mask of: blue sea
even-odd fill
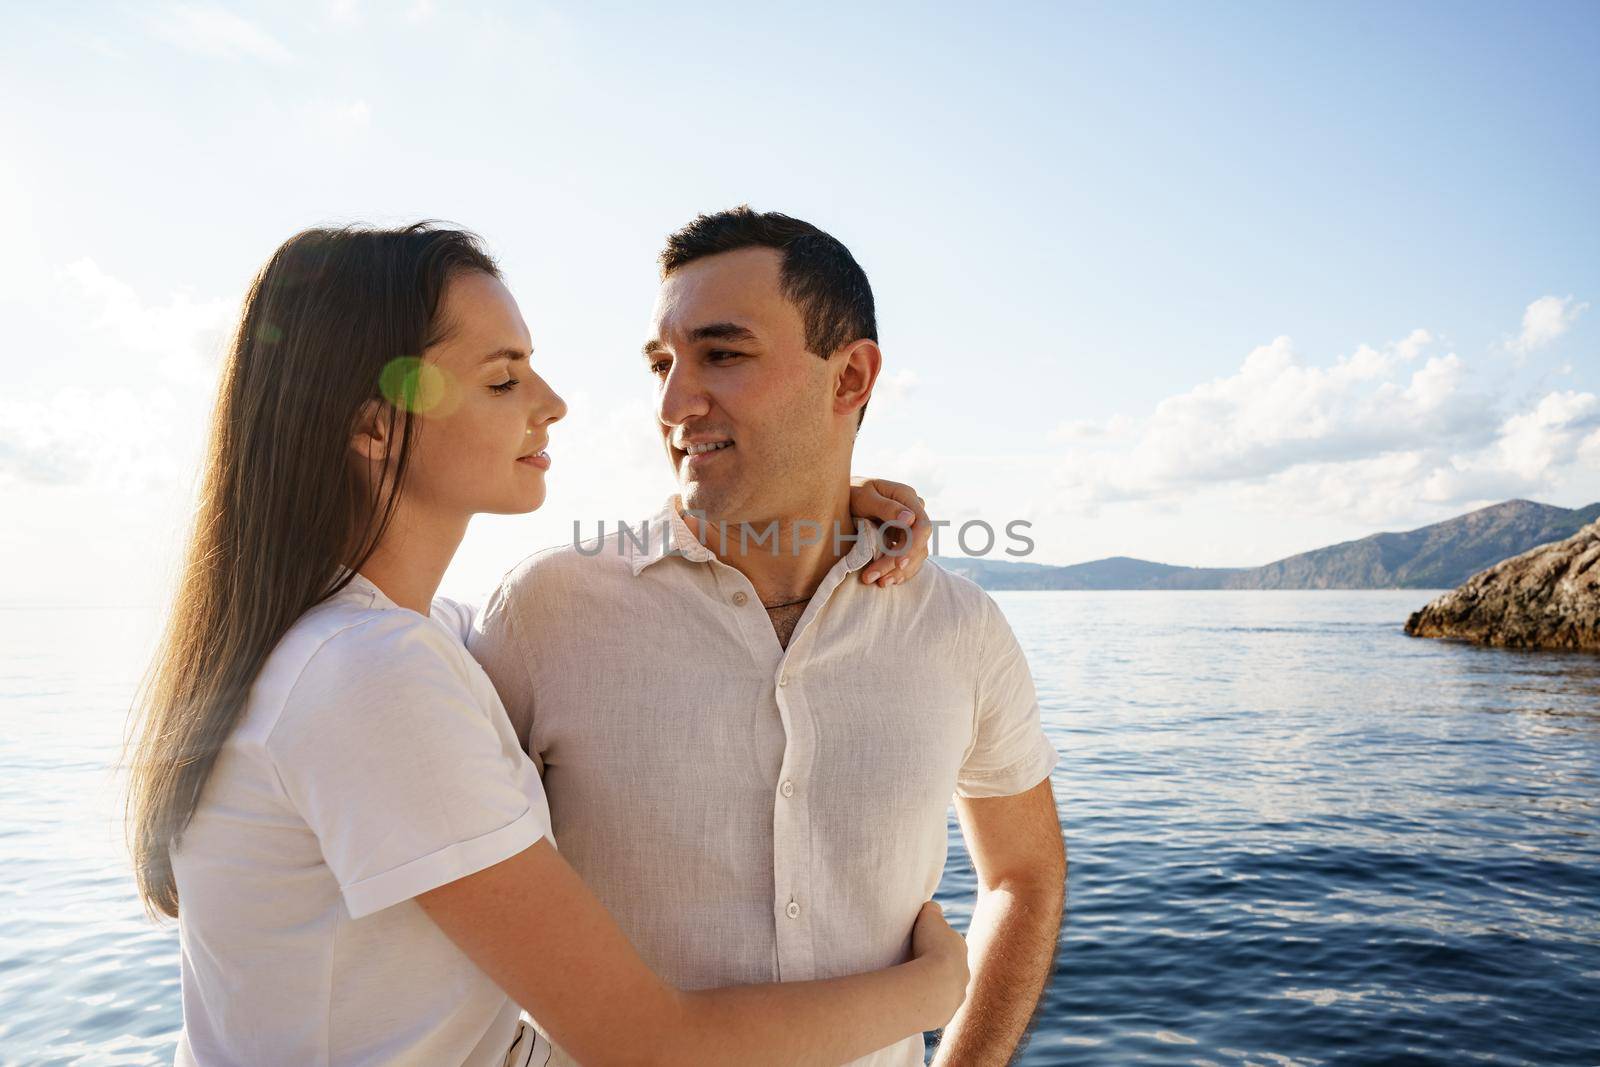
[[[1070,858],[1069,912],[1055,967],[1023,1064],[1600,1064],[1600,656],[1489,650],[1404,637],[1400,625],[1431,593],[1391,592],[996,593],[1034,667],[1048,731],[1064,757],[1054,777]],[[156,614],[146,609],[0,609],[0,1064],[169,1064],[180,1019],[176,934],[143,919],[121,851],[115,767],[131,690],[155,637]],[[939,897],[959,927],[970,913],[974,880],[952,822],[952,854]]]

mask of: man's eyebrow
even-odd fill
[[[756,335],[748,328],[732,322],[718,322],[699,326],[689,332],[688,336],[691,341],[712,340],[721,340],[748,343],[757,341]],[[658,339],[653,339],[643,344],[642,353],[647,358],[663,351],[666,347],[665,343]]]
[[[731,322],[719,322],[698,327],[689,333],[690,340],[702,340],[713,339],[744,342],[752,342],[756,340],[755,334],[747,328]]]
[[[526,352],[511,348],[504,348],[488,354],[480,361],[480,366],[504,359],[515,361],[519,359],[529,358],[531,354],[531,349]]]

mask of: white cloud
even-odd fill
[[[1068,447],[1058,475],[1064,505],[1075,509],[1121,502],[1183,502],[1214,486],[1229,490],[1241,508],[1266,513],[1317,511],[1360,516],[1374,523],[1415,513],[1419,504],[1465,505],[1549,491],[1583,463],[1600,431],[1600,400],[1588,392],[1558,391],[1518,403],[1499,401],[1471,385],[1467,366],[1456,353],[1423,357],[1432,335],[1420,330],[1380,349],[1364,346],[1326,366],[1307,365],[1288,338],[1283,336],[1250,352],[1237,372],[1164,399],[1144,418],[1062,424],[1051,437]]]
[[[331,0],[326,6],[326,13],[329,20],[336,23],[347,25],[359,25],[362,21],[362,15],[359,0]]]
[[[365,98],[340,101],[319,101],[308,105],[308,113],[311,120],[325,131],[342,135],[369,126],[371,117],[371,109]]]
[[[882,477],[912,485],[926,499],[948,491],[951,462],[950,457],[936,453],[922,439],[907,444],[891,441],[877,445],[858,448],[853,458],[853,475],[872,477]]]
[[[1600,469],[1600,429],[1597,429],[1586,437],[1579,447],[1578,452],[1578,464],[1583,467],[1592,470]]]
[[[903,368],[895,372],[881,375],[875,384],[874,397],[886,397],[893,401],[903,400],[910,397],[921,380],[913,369]]]
[[[1366,525],[1383,525],[1396,516],[1414,512],[1418,498],[1417,486],[1435,466],[1425,450],[1409,450],[1338,462],[1304,464],[1263,479],[1220,488],[1231,491],[1231,497],[1222,498],[1239,512],[1275,517],[1308,513],[1356,518]]]
[[[1048,434],[1051,443],[1064,444],[1088,443],[1123,438],[1135,428],[1135,420],[1125,414],[1117,414],[1106,420],[1076,419],[1060,423]]]
[[[1600,428],[1600,399],[1590,393],[1570,391],[1547,393],[1532,410],[1513,415],[1505,420],[1495,447],[1494,457],[1498,466],[1534,483],[1553,468],[1570,463],[1576,458],[1581,441],[1589,431]]]
[[[328,0],[324,6],[324,15],[330,23],[353,27],[363,25],[366,21],[366,14],[362,0]],[[397,13],[404,21],[415,24],[429,20],[436,12],[435,4],[430,0],[414,0],[414,2],[403,5],[393,2],[379,4],[379,17]]]
[[[252,58],[273,62],[289,62],[294,58],[289,50],[270,34],[238,13],[210,4],[176,4],[168,7],[156,21],[155,28],[159,35],[189,51],[218,58]]]
[[[62,285],[57,295],[64,309],[70,309],[74,321],[82,321],[115,342],[114,360],[134,353],[159,357],[154,367],[170,380],[183,385],[207,386],[215,377],[215,360],[234,307],[223,299],[196,300],[188,290],[178,290],[163,304],[147,304],[131,285],[105,272],[93,258],[82,258],[64,267],[58,275]]]
[[[183,458],[176,444],[178,420],[183,416],[177,395],[170,388],[92,390],[74,386],[61,389],[47,398],[34,400],[0,399],[0,483],[21,482],[43,485],[85,485],[120,494],[137,494],[175,484],[183,478]]]
[[[1417,327],[1407,337],[1395,345],[1397,356],[1406,361],[1414,360],[1434,339],[1429,331]]]
[[[1112,420],[1099,429],[1101,438],[1111,438],[1114,429],[1131,443],[1091,449],[1069,449],[1063,471],[1067,491],[1081,500],[1150,499],[1200,483],[1263,479],[1301,465],[1347,461],[1444,443],[1481,444],[1493,435],[1490,399],[1465,387],[1463,364],[1455,354],[1429,357],[1420,368],[1411,369],[1428,337],[1417,330],[1403,340],[1378,349],[1363,345],[1326,368],[1303,363],[1287,336],[1251,351],[1236,374],[1208,382],[1159,402],[1148,417],[1133,422]],[[1095,441],[1083,427],[1069,424],[1055,432],[1058,441]]]
[[[101,269],[95,261],[86,257],[58,271],[53,299],[64,327],[57,354],[77,371],[72,385],[19,384],[0,399],[0,482],[49,486],[84,485],[119,494],[135,494],[179,484],[193,468],[215,382],[218,351],[233,308],[224,300],[196,300],[191,293],[181,290],[162,303],[146,303],[131,286]]]
[[[1590,306],[1587,302],[1579,303],[1570,295],[1566,297],[1544,296],[1530,303],[1524,311],[1520,335],[1508,345],[1512,351],[1522,356],[1547,345],[1566,333],[1582,312]]]

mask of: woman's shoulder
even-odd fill
[[[469,689],[465,647],[452,619],[429,618],[409,610],[334,601],[317,605],[299,617],[277,644],[260,671],[250,693],[249,730],[265,740],[288,717],[315,715],[329,708],[371,706],[376,698],[414,692]]]
[[[329,613],[329,617],[303,620],[305,633],[299,642],[301,676],[313,674],[335,685],[363,685],[437,675],[441,670],[457,675],[466,651],[461,629],[463,622],[454,611],[440,618],[437,612],[431,618],[403,608],[371,608]]]

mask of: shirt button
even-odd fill
[[[794,792],[794,787],[791,780],[785,780],[782,784],[780,790],[783,796],[787,798],[793,796]]]
[[[732,600],[735,605],[742,606],[747,602],[748,598],[747,594],[741,590],[733,594]]]
[[[786,914],[789,918],[794,919],[798,918],[800,914],[800,905],[791,899],[786,908]]]
[[[778,685],[781,687],[788,685],[788,677],[786,673],[779,676]]]

